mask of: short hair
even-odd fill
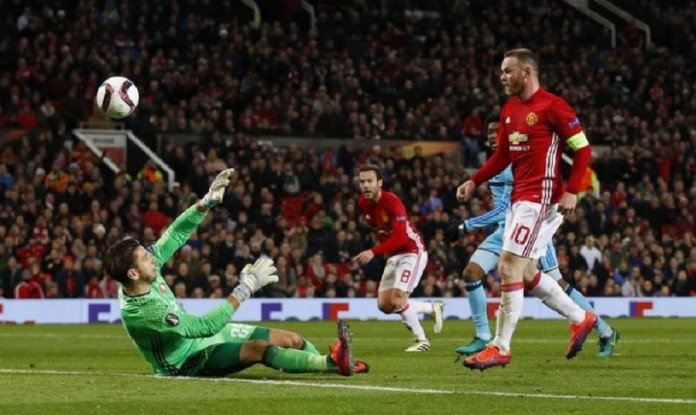
[[[487,126],[491,123],[496,122],[500,123],[500,115],[499,111],[493,111],[488,114],[488,115],[485,120],[484,125],[484,129],[487,129]],[[484,130],[484,135],[488,135],[485,132]]]
[[[509,50],[504,54],[504,58],[511,57],[517,58],[519,62],[529,65],[538,73],[539,69],[539,62],[538,58],[536,54],[530,50],[525,48],[518,48]]]
[[[127,275],[128,270],[134,267],[135,263],[135,251],[140,246],[140,242],[133,238],[128,238],[117,243],[110,248],[105,255],[103,265],[104,270],[111,278],[126,286],[131,282]]]
[[[358,170],[358,174],[362,173],[363,172],[367,172],[371,171],[375,172],[377,179],[378,180],[382,180],[382,175],[381,170],[377,165],[373,164],[363,164]]]

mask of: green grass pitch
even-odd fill
[[[598,358],[594,332],[578,357],[568,362],[563,356],[568,340],[567,323],[560,321],[520,321],[513,343],[513,361],[507,368],[493,368],[485,372],[471,371],[454,362],[454,348],[469,340],[474,330],[470,321],[447,321],[441,335],[432,335],[431,321],[424,322],[433,346],[431,352],[416,354],[403,353],[411,339],[400,322],[349,322],[354,335],[354,355],[371,363],[371,373],[348,378],[325,374],[288,375],[259,366],[223,380],[149,377],[149,367],[137,352],[120,325],[28,326],[0,326],[0,414],[215,414],[219,413],[272,414],[384,413],[397,414],[507,414],[696,414],[696,319],[620,319],[609,322],[620,330],[622,336],[614,356],[608,359]],[[333,339],[336,324],[329,322],[269,322],[268,326],[296,331],[310,339],[323,351]]]

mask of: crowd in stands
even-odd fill
[[[415,13],[408,6],[425,2],[404,1],[396,14],[393,1],[318,2],[316,32],[306,34],[290,19],[259,24],[241,20],[213,1],[165,2],[14,2],[3,4],[5,37],[0,38],[0,128],[27,131],[21,135],[3,134],[0,151],[0,297],[114,298],[118,286],[101,271],[103,254],[110,244],[127,235],[152,244],[176,215],[204,194],[212,177],[226,165],[239,169],[221,208],[216,208],[180,253],[165,265],[161,272],[178,297],[224,297],[235,286],[242,265],[264,253],[276,259],[282,280],[262,295],[284,297],[375,296],[383,262],[376,260],[361,270],[349,258],[376,241],[359,219],[353,173],[361,163],[372,160],[384,168],[385,188],[399,193],[428,245],[430,260],[416,296],[464,296],[462,269],[487,230],[471,233],[454,246],[443,240],[447,224],[481,213],[493,207],[484,185],[473,202],[461,206],[454,198],[455,189],[480,162],[483,122],[504,100],[497,73],[502,51],[522,44],[540,53],[542,84],[566,98],[577,110],[592,143],[598,145],[592,166],[602,185],[585,193],[575,214],[568,217],[555,239],[562,274],[587,296],[696,296],[696,86],[694,25],[681,26],[688,47],[660,44],[646,45],[627,29],[614,50],[608,47],[607,32],[562,2],[517,0],[493,6],[482,0],[427,2],[431,10]],[[100,79],[116,74],[127,75],[140,89],[142,104],[126,124],[150,144],[169,133],[187,133],[200,138],[189,146],[167,141],[160,155],[173,169],[181,186],[170,192],[156,166],[148,161],[141,171],[114,175],[69,133],[82,122],[101,118],[92,101]],[[458,141],[465,150],[461,161],[451,155],[403,157],[389,139]],[[346,138],[339,150],[265,145],[256,138],[265,134]],[[490,297],[500,295],[496,272],[486,282]],[[684,21],[695,16],[684,1]],[[372,142],[365,150],[357,150],[356,142]],[[286,1],[283,6],[296,11],[296,2]],[[670,34],[656,33],[654,39],[670,39]]]

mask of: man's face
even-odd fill
[[[531,68],[527,66],[523,66],[521,62],[515,57],[506,57],[501,64],[501,73],[500,78],[505,90],[505,94],[509,96],[518,95],[522,92],[527,78],[531,73]]]
[[[135,261],[135,265],[132,269],[136,271],[139,280],[145,282],[150,283],[154,281],[157,276],[156,261],[155,257],[151,254],[143,247],[139,245],[134,254],[136,259]]]
[[[366,171],[364,172],[360,172],[358,177],[359,185],[360,190],[364,197],[370,200],[376,201],[379,196],[379,192],[382,185],[382,180],[378,180],[376,172],[372,171]]]
[[[490,122],[487,126],[487,138],[489,146],[494,152],[497,148],[497,136],[498,130],[500,123],[496,121],[494,122]]]

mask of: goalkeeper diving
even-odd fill
[[[104,268],[107,274],[120,283],[119,302],[123,326],[144,358],[151,364],[154,374],[164,376],[223,376],[241,371],[257,363],[289,373],[307,373],[311,372],[334,373],[346,376],[369,371],[367,363],[352,359],[350,333],[344,321],[338,320],[338,338],[327,355],[321,355],[312,343],[296,333],[264,327],[231,323],[231,318],[244,301],[264,286],[278,281],[273,260],[263,257],[244,267],[240,274],[240,282],[227,299],[203,316],[190,315],[184,310],[160,274],[160,268],[189,238],[211,208],[222,201],[234,169],[226,169],[215,178],[207,194],[195,204],[179,215],[154,245],[144,248],[137,239],[125,239],[110,247],[105,257]]]

